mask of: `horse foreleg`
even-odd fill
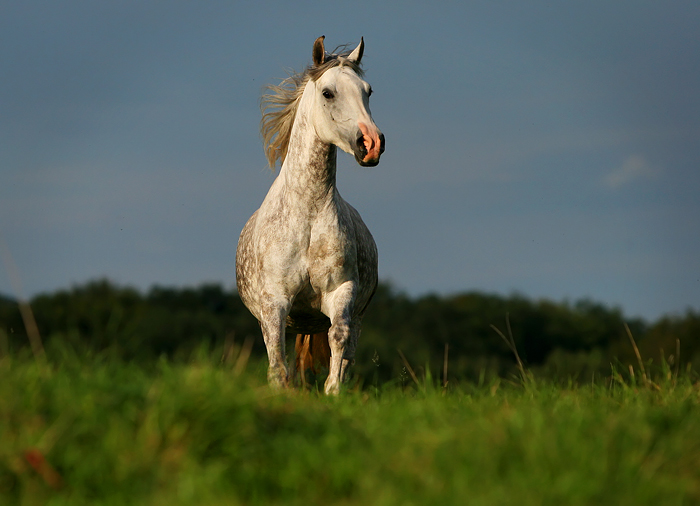
[[[360,320],[352,318],[355,295],[355,283],[348,281],[340,286],[333,292],[328,294],[322,302],[322,311],[331,319],[331,326],[328,332],[328,340],[331,353],[329,372],[324,388],[325,394],[337,394],[344,380],[349,367],[354,363],[355,350],[360,328]]]
[[[354,364],[354,358],[357,339],[359,332],[359,324],[343,320],[332,325],[329,331],[328,336],[331,353],[329,372],[324,388],[325,394],[338,394],[341,386],[345,379],[349,367]]]
[[[285,355],[285,327],[286,311],[275,308],[271,308],[264,313],[261,323],[261,328],[268,355],[269,362],[269,366],[267,374],[268,382],[272,388],[284,388],[289,386],[289,377]]]

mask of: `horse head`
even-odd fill
[[[358,163],[363,166],[376,166],[385,148],[385,138],[374,122],[369,107],[369,98],[372,93],[372,87],[361,78],[359,66],[364,50],[364,40],[346,57],[339,57],[341,65],[335,65],[323,70],[327,57],[323,43],[324,37],[320,37],[314,42],[313,55],[314,67],[320,70],[317,78],[309,81],[305,93],[311,94],[312,106],[311,120],[317,134],[322,141],[335,145],[344,151],[355,156]]]

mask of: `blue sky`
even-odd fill
[[[413,295],[473,290],[559,300],[589,297],[647,319],[700,307],[700,9],[698,1],[443,2],[329,2],[28,1],[0,5],[0,238],[14,257],[26,297],[102,277],[144,289],[154,284],[184,286],[213,281],[234,287],[235,246],[242,226],[262,200],[275,175],[266,168],[258,127],[261,88],[310,63],[314,38],[325,34],[327,47],[366,40],[364,67],[374,91],[371,103],[374,119],[387,138],[387,150],[377,168],[362,168],[348,155],[340,153],[338,183],[341,194],[361,212],[380,248],[380,276]],[[0,293],[14,294],[6,268],[0,268]]]

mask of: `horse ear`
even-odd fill
[[[321,66],[325,61],[325,53],[324,42],[325,36],[320,36],[315,40],[313,48],[313,61],[315,66]]]
[[[361,37],[361,40],[359,44],[352,52],[348,57],[348,60],[354,61],[355,63],[359,64],[363,55],[364,49],[364,44],[363,37]]]

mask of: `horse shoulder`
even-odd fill
[[[358,247],[367,248],[374,251],[374,255],[376,256],[376,244],[372,235],[362,218],[359,212],[351,205],[347,202],[343,200],[343,203],[346,210],[345,212],[351,222],[357,244]]]

